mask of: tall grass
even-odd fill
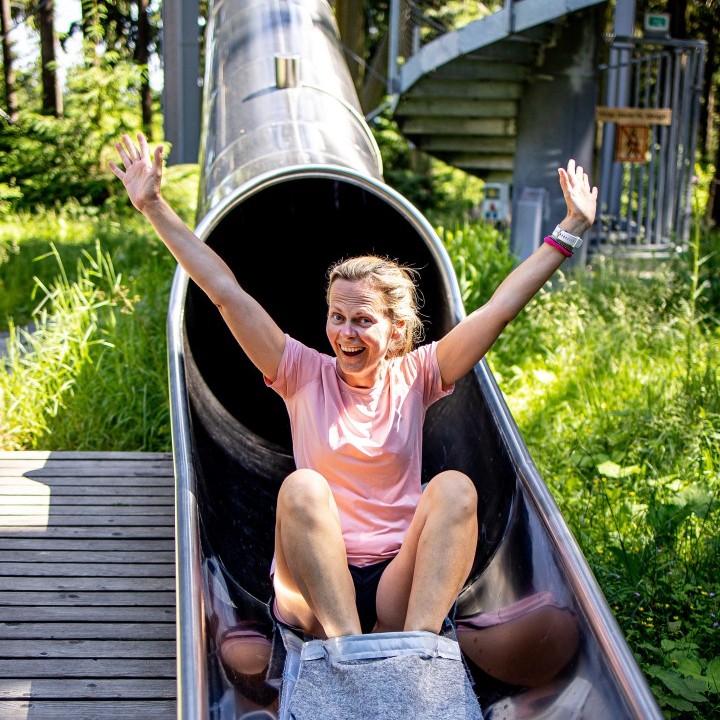
[[[12,450],[40,447],[44,449],[164,449],[168,446],[169,426],[165,393],[164,347],[160,309],[143,303],[115,270],[112,260],[97,242],[94,255],[84,251],[71,281],[55,244],[48,255],[56,262],[57,278],[48,286],[38,279],[39,303],[32,315],[34,323],[32,330],[18,329],[11,323],[6,359],[0,366],[0,448]]]
[[[647,275],[618,264],[596,260],[592,270],[561,279],[541,293],[503,335],[490,355],[491,364],[532,454],[591,565],[668,718],[708,718],[720,709],[720,635],[718,631],[720,546],[717,529],[720,518],[720,332],[708,304],[698,302],[705,282],[699,257],[700,242],[697,236],[689,256]],[[706,243],[720,245],[718,235]]]
[[[0,361],[0,449],[170,450],[170,434],[167,389],[165,317],[175,263],[143,219],[125,205],[114,206],[101,213],[85,211],[73,204],[42,216],[8,216],[3,220],[0,260],[0,284],[5,285],[0,296],[0,327],[10,328],[7,359]],[[197,168],[184,166],[170,169],[167,193],[187,222],[193,215],[197,184]]]

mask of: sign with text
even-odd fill
[[[668,108],[648,108],[618,107],[598,106],[596,109],[596,120],[600,122],[615,123],[626,125],[670,125],[672,122],[672,109]]]

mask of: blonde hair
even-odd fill
[[[415,283],[419,275],[418,271],[389,259],[377,256],[369,255],[355,257],[340,261],[331,267],[328,272],[327,301],[332,283],[338,279],[355,282],[366,281],[380,294],[388,318],[398,326],[399,337],[391,344],[388,354],[389,358],[400,356],[412,350],[416,342],[420,342],[423,337],[423,326],[419,314],[419,305],[420,295]]]

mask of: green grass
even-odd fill
[[[0,448],[8,450],[36,448],[90,450],[170,450],[170,435],[166,362],[165,319],[175,262],[141,216],[124,204],[108,208],[103,212],[85,212],[73,204],[44,215],[8,215],[0,226],[0,326],[11,330],[9,358],[0,367]],[[181,166],[168,169],[170,198],[188,223],[193,215],[197,186],[197,167]],[[30,322],[31,330],[21,329]]]
[[[598,262],[591,272],[560,278],[553,289],[542,292],[502,336],[490,355],[490,362],[531,453],[591,565],[667,717],[707,718],[720,710],[719,576],[720,546],[717,529],[720,518],[720,331],[711,317],[699,322],[692,288],[701,286],[681,262],[644,277],[620,265]]]

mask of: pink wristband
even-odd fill
[[[565,257],[572,257],[573,253],[561,245],[557,242],[552,238],[552,237],[548,236],[544,238],[544,242],[554,247],[560,251]]]

